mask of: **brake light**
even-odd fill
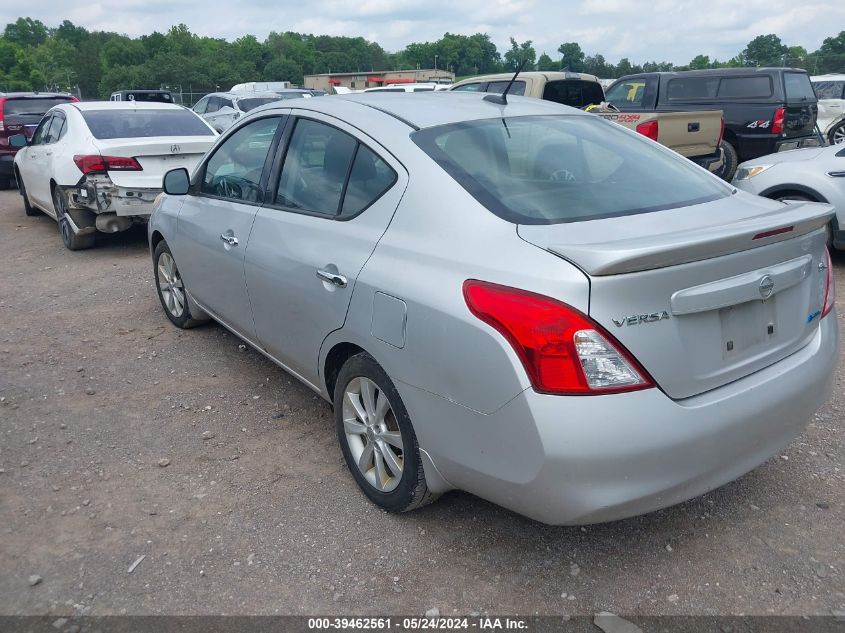
[[[75,155],[73,159],[77,166],[83,174],[102,173],[109,171],[143,171],[142,167],[135,158],[129,157],[102,156],[100,155]]]
[[[720,120],[720,131],[717,144],[716,147],[720,147],[724,137],[724,132],[725,126],[724,117],[722,116]]]
[[[829,250],[825,249],[827,269],[826,270],[826,285],[822,313],[822,319],[831,312],[835,305],[835,283],[833,275],[831,258]]]
[[[772,122],[771,129],[773,134],[780,134],[784,131],[785,112],[785,108],[781,107],[776,109]]]
[[[0,97],[0,132],[5,131],[4,116],[4,107],[6,99],[5,97]]]
[[[659,128],[657,119],[653,120],[641,123],[636,126],[636,132],[637,132],[655,141],[658,141],[658,132]]]
[[[653,387],[654,383],[640,365],[612,336],[588,317],[570,306],[549,297],[518,289],[476,280],[466,280],[463,285],[465,301],[471,313],[495,329],[506,338],[519,357],[536,391],[555,395],[592,395],[632,391]]]

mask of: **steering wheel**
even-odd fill
[[[565,168],[561,168],[552,172],[549,177],[550,181],[565,182],[576,182],[577,180],[574,174]]]
[[[224,197],[237,200],[250,201],[257,200],[258,187],[250,181],[236,176],[221,176],[217,178],[214,187],[215,194]]]

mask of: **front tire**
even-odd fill
[[[20,195],[22,196],[24,209],[26,216],[31,217],[42,215],[42,212],[38,209],[31,205],[26,190],[24,183],[18,172],[17,177]]]
[[[162,240],[155,248],[153,257],[154,265],[154,274],[158,297],[167,317],[173,324],[182,329],[192,328],[205,322],[192,317],[187,297],[187,293],[181,275],[167,243]]]
[[[72,251],[89,249],[95,245],[95,234],[90,233],[79,235],[74,232],[67,216],[67,209],[65,199],[58,187],[54,185],[53,190],[53,202],[60,235],[64,244],[67,249]]]
[[[337,434],[345,460],[354,478],[365,495],[374,503],[388,512],[403,512],[416,509],[438,498],[428,490],[417,440],[409,415],[394,385],[380,365],[369,354],[361,353],[349,358],[340,371],[335,385],[334,406]]]

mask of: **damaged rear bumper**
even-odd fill
[[[155,199],[161,193],[161,189],[155,189],[117,186],[106,174],[84,176],[76,185],[60,188],[67,201],[68,214],[71,226],[75,234],[82,234],[96,232],[115,233],[129,229],[133,225],[146,223],[153,209]]]

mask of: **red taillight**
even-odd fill
[[[835,305],[835,283],[833,275],[832,264],[829,250],[826,249],[826,262],[827,266],[826,271],[826,286],[822,312],[822,319],[831,312]]]
[[[655,141],[658,141],[658,130],[659,132],[658,120],[654,120],[641,123],[636,126],[636,132],[637,132]]]
[[[611,335],[585,315],[568,305],[548,297],[518,289],[476,280],[467,280],[463,286],[465,301],[471,313],[495,329],[506,338],[518,355],[536,392],[562,395],[590,395],[631,391],[652,387],[653,383],[644,370]]]
[[[773,134],[780,134],[784,131],[785,111],[784,107],[779,107],[776,111],[774,116],[772,122],[771,130]]]
[[[135,158],[129,157],[103,156],[99,155],[75,155],[73,159],[77,166],[83,174],[98,173],[104,173],[108,171],[143,171],[142,167]]]
[[[5,130],[4,117],[4,107],[6,99],[5,97],[0,97],[0,132],[3,132]]]
[[[717,149],[721,144],[724,137],[724,130],[725,128],[724,117],[721,117],[720,122],[720,131],[718,140],[717,145]]]

